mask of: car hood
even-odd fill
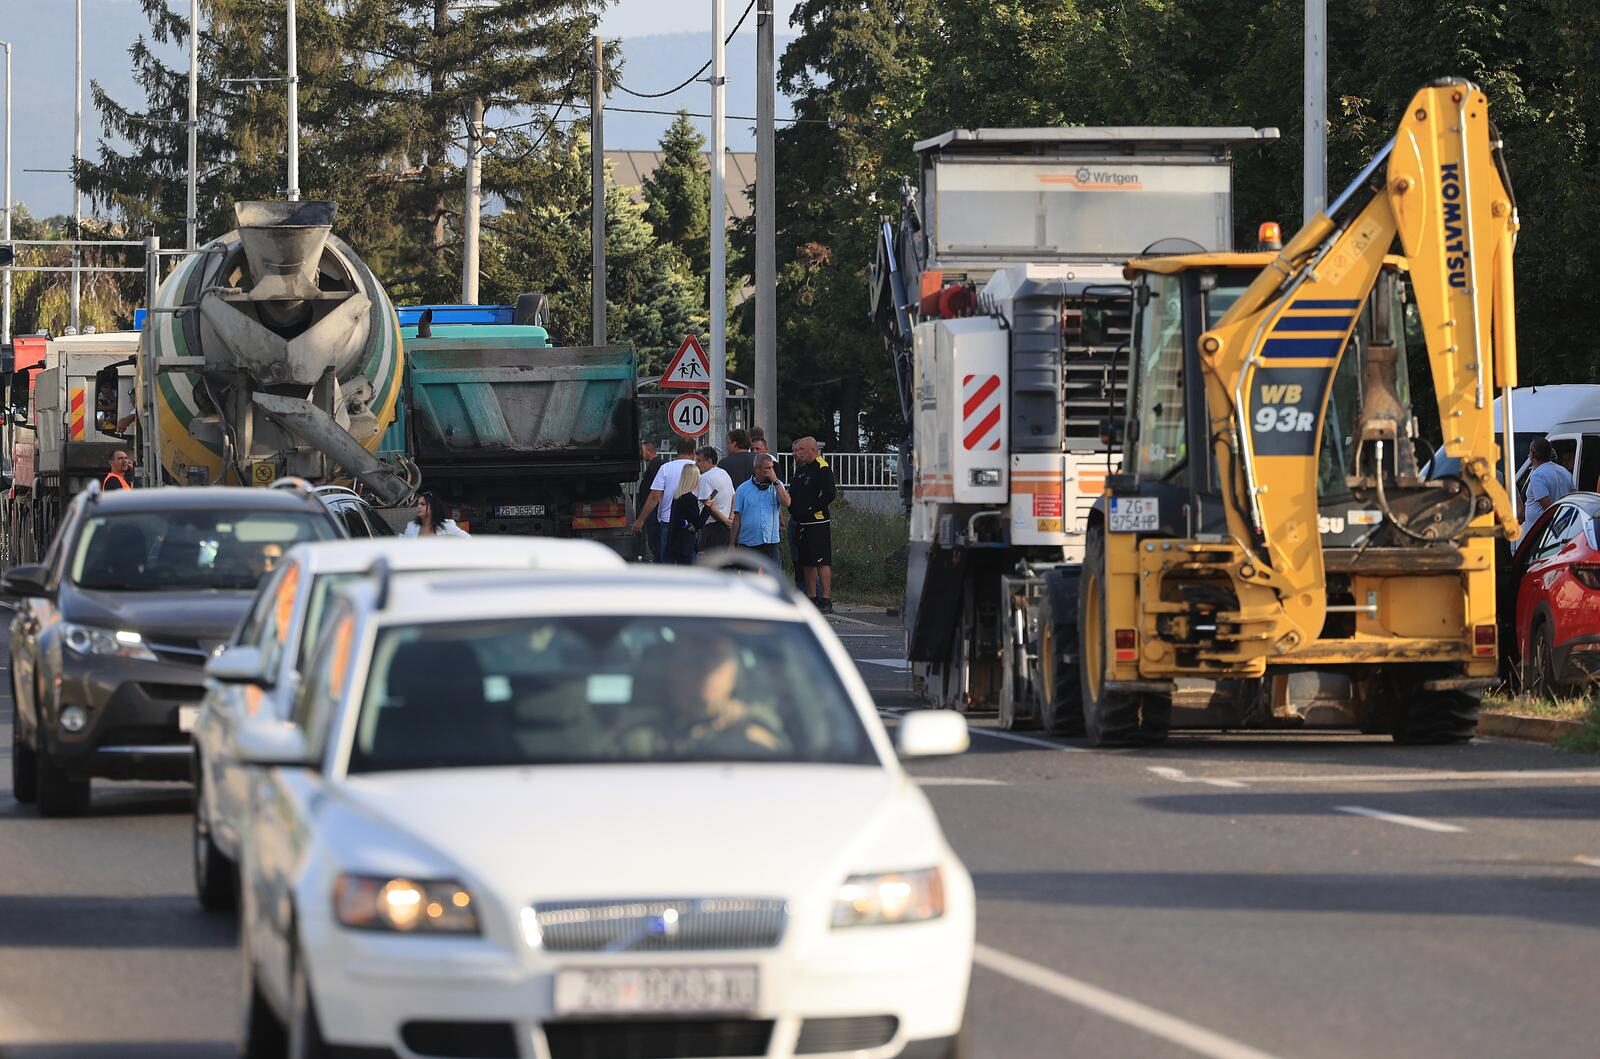
[[[250,606],[254,593],[249,591],[119,592],[75,590],[61,601],[64,620],[97,626],[137,631],[148,640],[167,638],[198,640],[208,647],[224,641],[231,635]]]
[[[913,868],[933,864],[948,850],[931,809],[918,787],[902,773],[877,767],[785,765],[619,765],[417,771],[350,777],[341,786],[347,804],[405,834],[403,862],[382,867],[393,870],[426,870],[430,865],[408,861],[430,847],[468,884],[484,882],[506,901],[655,896],[766,896],[796,898],[823,886],[828,894],[851,872]]]

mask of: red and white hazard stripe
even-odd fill
[[[981,375],[969,374],[964,377],[962,394],[963,406],[962,428],[965,450],[996,451],[1001,448],[1001,396],[999,375]]]

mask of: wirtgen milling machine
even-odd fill
[[[1394,139],[1337,200],[1275,254],[1197,254],[1133,260],[1135,323],[1123,455],[1088,528],[1079,615],[1082,707],[1089,737],[1105,745],[1163,737],[1170,727],[1351,727],[1408,742],[1453,742],[1473,736],[1480,696],[1496,673],[1494,539],[1518,534],[1512,508],[1496,473],[1492,385],[1508,391],[1517,382],[1512,270],[1517,214],[1483,91],[1465,80],[1445,80],[1418,91]],[[1431,399],[1407,388],[1407,353],[1426,354],[1446,453],[1460,460],[1460,475],[1424,481],[1418,474],[1412,402]],[[1406,347],[1406,275],[1424,349]]]

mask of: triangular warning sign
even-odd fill
[[[709,360],[696,335],[690,334],[685,337],[661,378],[659,385],[663,388],[692,389],[709,389]]]

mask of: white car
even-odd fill
[[[260,767],[249,803],[241,867],[241,942],[249,1000],[242,1053],[308,1055],[347,1048],[401,1056],[848,1056],[854,1059],[955,1059],[966,1055],[963,1027],[974,941],[974,887],[900,758],[956,755],[968,746],[966,722],[957,712],[910,712],[892,743],[848,654],[811,605],[777,580],[691,567],[634,567],[618,573],[376,576],[340,590],[288,723],[256,718],[237,735],[242,759]]]
[[[193,731],[193,776],[196,787],[192,848],[196,893],[204,908],[223,911],[235,902],[234,869],[239,845],[237,821],[246,792],[246,772],[233,763],[232,741],[241,721],[255,715],[286,719],[299,683],[299,673],[315,640],[332,590],[366,573],[380,560],[394,571],[452,570],[615,569],[626,565],[616,552],[592,541],[513,537],[472,539],[430,538],[390,538],[340,540],[292,548],[265,580],[228,648],[208,666],[207,688]]]

